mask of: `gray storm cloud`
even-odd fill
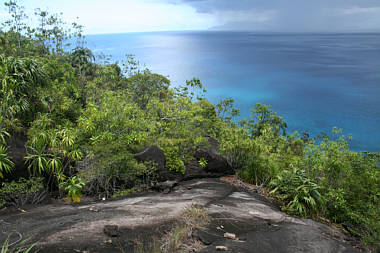
[[[191,6],[201,13],[208,13],[213,14],[218,21],[219,25],[215,29],[265,30],[274,31],[375,31],[380,32],[380,0],[164,0],[173,4],[186,4]]]

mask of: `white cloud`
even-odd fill
[[[79,0],[54,1],[48,0],[29,0],[27,8],[32,9],[38,7],[45,9],[47,8],[53,12],[63,12],[65,20],[70,22],[75,20],[79,16],[79,23],[85,26],[85,33],[91,34],[98,33],[142,32],[147,31],[186,30],[192,29],[195,30],[202,30],[214,26],[217,22],[213,15],[206,13],[198,13],[194,7],[185,4],[173,5],[161,1],[145,0]]]
[[[34,9],[38,7],[54,12],[63,12],[65,21],[72,22],[79,16],[79,23],[85,26],[85,34],[100,33],[140,32],[149,31],[182,30],[205,30],[213,27],[226,28],[230,30],[236,29],[278,31],[342,31],[355,30],[360,31],[372,30],[376,31],[380,29],[380,0],[320,0],[312,0],[308,1],[302,0],[273,0],[268,1],[258,0],[126,0],[29,0],[22,3],[26,5],[27,14],[32,14]],[[4,8],[0,8],[0,24],[5,18]]]

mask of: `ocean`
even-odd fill
[[[87,46],[96,54],[103,54],[110,57],[113,61],[122,61],[127,53],[135,55],[136,59],[154,72],[167,76],[175,87],[194,77],[200,78],[207,91],[206,98],[214,103],[231,96],[235,101],[235,107],[239,108],[243,117],[248,117],[253,106],[258,102],[272,105],[273,110],[285,119],[288,125],[288,131],[308,132],[313,136],[323,133],[329,134],[334,126],[342,128],[345,136],[352,134],[351,150],[362,151],[380,152],[380,34],[295,34],[239,32],[183,31],[185,32],[163,32],[87,35]]]

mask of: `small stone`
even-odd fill
[[[216,246],[216,250],[219,251],[228,251],[228,248],[224,246]]]
[[[94,206],[90,206],[89,211],[98,212],[99,212],[99,209]]]
[[[105,234],[111,237],[118,237],[120,234],[119,229],[117,225],[105,225],[103,230]]]
[[[234,240],[236,240],[237,239],[235,234],[231,233],[224,233],[224,237],[227,238]]]

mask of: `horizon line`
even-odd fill
[[[356,30],[348,31],[350,30],[344,31],[269,31],[247,30],[216,30],[212,29],[202,30],[195,30],[187,29],[189,30],[184,29],[186,30],[165,30],[159,31],[161,30],[147,31],[134,31],[103,33],[87,33],[83,34],[86,36],[103,35],[111,35],[126,34],[149,33],[155,33],[188,32],[228,32],[245,33],[270,34],[326,34],[380,34],[380,31],[354,31]]]

